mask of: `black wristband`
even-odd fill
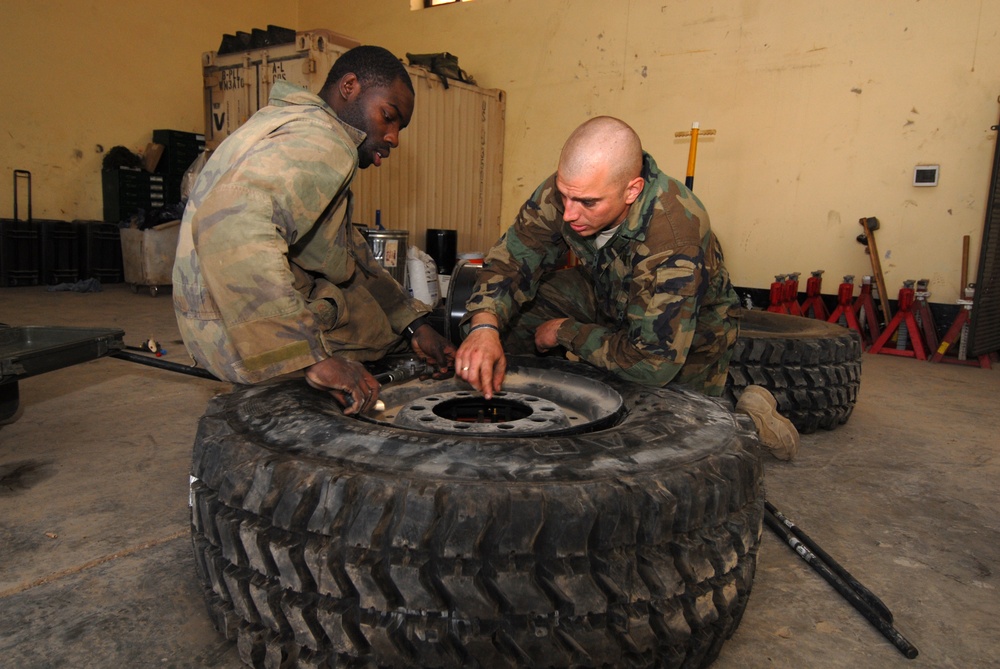
[[[403,329],[403,334],[411,340],[416,333],[416,330],[422,326],[428,324],[426,317],[420,316]]]

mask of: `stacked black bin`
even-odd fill
[[[153,174],[139,168],[121,167],[102,171],[102,182],[105,222],[118,224],[140,213],[145,214],[181,203],[181,182],[186,171],[204,150],[205,142],[204,135],[174,130],[153,130],[153,142],[165,147]]]
[[[179,203],[181,199],[181,182],[185,173],[205,149],[205,136],[201,134],[165,129],[153,130],[153,142],[163,146],[164,150],[155,170],[164,180],[166,206]]]
[[[39,284],[40,266],[39,259],[40,243],[38,227],[31,222],[13,219],[0,219],[0,287],[34,286]]]
[[[27,221],[3,218],[0,222],[0,287],[12,287],[46,285],[68,282],[75,282],[85,277],[81,271],[80,258],[80,242],[76,225],[66,221],[39,219]]]
[[[5,287],[28,286],[38,285],[40,277],[40,241],[39,230],[32,222],[31,175],[29,171],[16,169],[13,173],[13,219],[0,219],[0,286]],[[19,187],[23,182],[27,196],[27,220],[20,220]]]
[[[102,182],[104,213],[104,222],[119,224],[140,212],[148,212],[165,204],[164,188],[164,177],[160,175],[151,175],[143,169],[120,167],[116,169],[102,171]]]
[[[95,277],[103,283],[123,282],[123,269],[118,224],[99,221],[68,221],[33,218],[32,213],[30,172],[15,169],[14,186],[14,219],[0,219],[0,287],[16,287],[71,283],[84,279]],[[19,219],[18,192],[22,181],[27,195],[27,220]]]
[[[182,175],[198,157],[204,149],[205,143],[205,135],[174,130],[159,129],[153,131],[153,142],[164,146],[164,151],[158,163],[155,171],[160,174],[177,174]]]
[[[38,228],[40,236],[40,280],[42,284],[52,285],[62,283],[72,283],[81,279],[79,260],[79,243],[76,226],[66,221],[42,219],[35,219],[31,222]]]
[[[117,224],[100,221],[76,220],[74,225],[78,237],[79,259],[81,278],[97,278],[102,284],[119,283],[124,282],[122,252],[120,238],[120,229]]]

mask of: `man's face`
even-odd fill
[[[636,199],[625,185],[612,183],[607,177],[607,168],[581,176],[565,177],[561,172],[557,172],[556,185],[561,194],[564,210],[563,218],[573,231],[584,237],[590,237],[609,227],[620,223],[626,215],[630,204]]]
[[[372,165],[379,166],[383,160],[389,156],[390,149],[398,146],[400,131],[409,124],[414,108],[414,95],[402,80],[396,79],[391,86],[374,87],[362,89],[359,95],[338,113],[341,119],[367,134],[366,138],[358,148],[359,166],[362,170]]]

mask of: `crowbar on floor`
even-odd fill
[[[879,598],[861,584],[840,565],[770,503],[765,500],[765,510],[764,521],[787,545],[829,583],[887,639],[908,659],[915,659],[918,654],[917,648],[892,626],[893,617],[891,612]]]

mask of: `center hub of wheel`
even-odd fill
[[[383,408],[358,417],[373,423],[433,433],[496,436],[504,435],[517,437],[581,433],[605,428],[616,423],[626,412],[622,396],[604,381],[561,369],[549,369],[520,366],[515,358],[509,364],[503,383],[503,389],[488,400],[468,384],[453,377],[441,379],[411,379],[403,383],[389,382],[379,393]],[[588,369],[581,365],[581,373]]]
[[[480,394],[462,390],[436,394],[420,398],[405,404],[398,409],[392,422],[401,427],[454,431],[483,434],[503,433],[507,434],[522,433],[533,434],[538,432],[571,427],[571,419],[563,409],[555,403],[534,395],[517,392],[499,392],[490,400],[485,400]]]

